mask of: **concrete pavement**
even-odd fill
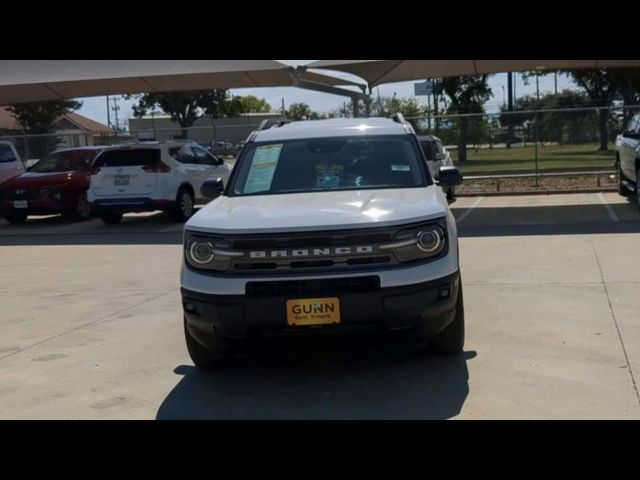
[[[444,358],[402,350],[354,349],[340,341],[316,341],[289,349],[284,359],[267,351],[243,355],[226,370],[205,374],[194,369],[184,347],[178,287],[181,228],[161,215],[136,215],[115,226],[105,226],[98,220],[73,225],[54,218],[35,219],[22,226],[0,226],[0,418],[460,418],[534,418],[539,419],[640,418],[640,399],[636,384],[640,375],[640,214],[636,206],[612,193],[571,195],[460,198],[453,206],[459,225],[467,330],[466,352],[458,357]]]

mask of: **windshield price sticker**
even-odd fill
[[[273,145],[266,145],[257,147],[255,152],[245,186],[244,193],[266,192],[270,190],[275,170],[279,160],[283,144],[275,144]]]

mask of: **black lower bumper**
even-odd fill
[[[120,199],[97,200],[92,203],[93,210],[96,214],[111,213],[128,213],[147,212],[159,210],[168,210],[171,206],[171,202],[164,200],[154,200],[150,198],[124,198]]]
[[[324,288],[315,292],[305,284],[303,296],[254,294],[226,296],[204,294],[182,289],[182,300],[185,319],[189,331],[194,338],[204,345],[210,344],[214,338],[241,339],[252,337],[268,337],[333,333],[372,332],[387,332],[405,330],[418,330],[421,338],[430,338],[436,335],[452,321],[455,315],[455,306],[460,286],[459,273],[433,281],[407,286],[387,288],[372,287],[367,291],[358,290],[351,292],[340,291]],[[330,297],[334,296],[340,298],[341,321],[339,325],[292,327],[287,324],[286,301],[290,299]],[[280,282],[260,282],[266,284],[275,284]]]

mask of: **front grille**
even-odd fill
[[[336,296],[349,293],[362,293],[375,292],[380,289],[380,280],[378,276],[363,276],[359,277],[324,279],[318,279],[294,281],[273,281],[247,282],[246,287],[246,295],[249,297],[313,297]]]
[[[13,189],[9,189],[5,190],[0,190],[0,200],[6,200],[10,201],[17,200],[27,200],[39,198],[39,190]]]
[[[391,228],[375,228],[364,231],[341,231],[292,233],[263,236],[224,237],[232,251],[243,251],[246,255],[231,259],[229,272],[238,275],[248,275],[257,273],[292,274],[348,270],[358,267],[361,269],[365,267],[390,266],[397,263],[395,257],[385,252],[376,251],[377,245],[391,242],[400,227]],[[262,258],[251,258],[250,251],[275,251],[279,250],[291,252],[297,249],[320,249],[346,247],[354,248],[365,245],[374,247],[374,251],[369,253],[337,254],[317,256]]]

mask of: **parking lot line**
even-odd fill
[[[471,206],[467,208],[457,220],[458,225],[459,224],[472,213],[473,210],[483,201],[485,197],[479,197]]]
[[[616,214],[611,206],[604,198],[601,192],[600,191],[597,195],[600,201],[606,210],[609,217],[613,222],[618,222],[619,220],[618,216]]]

